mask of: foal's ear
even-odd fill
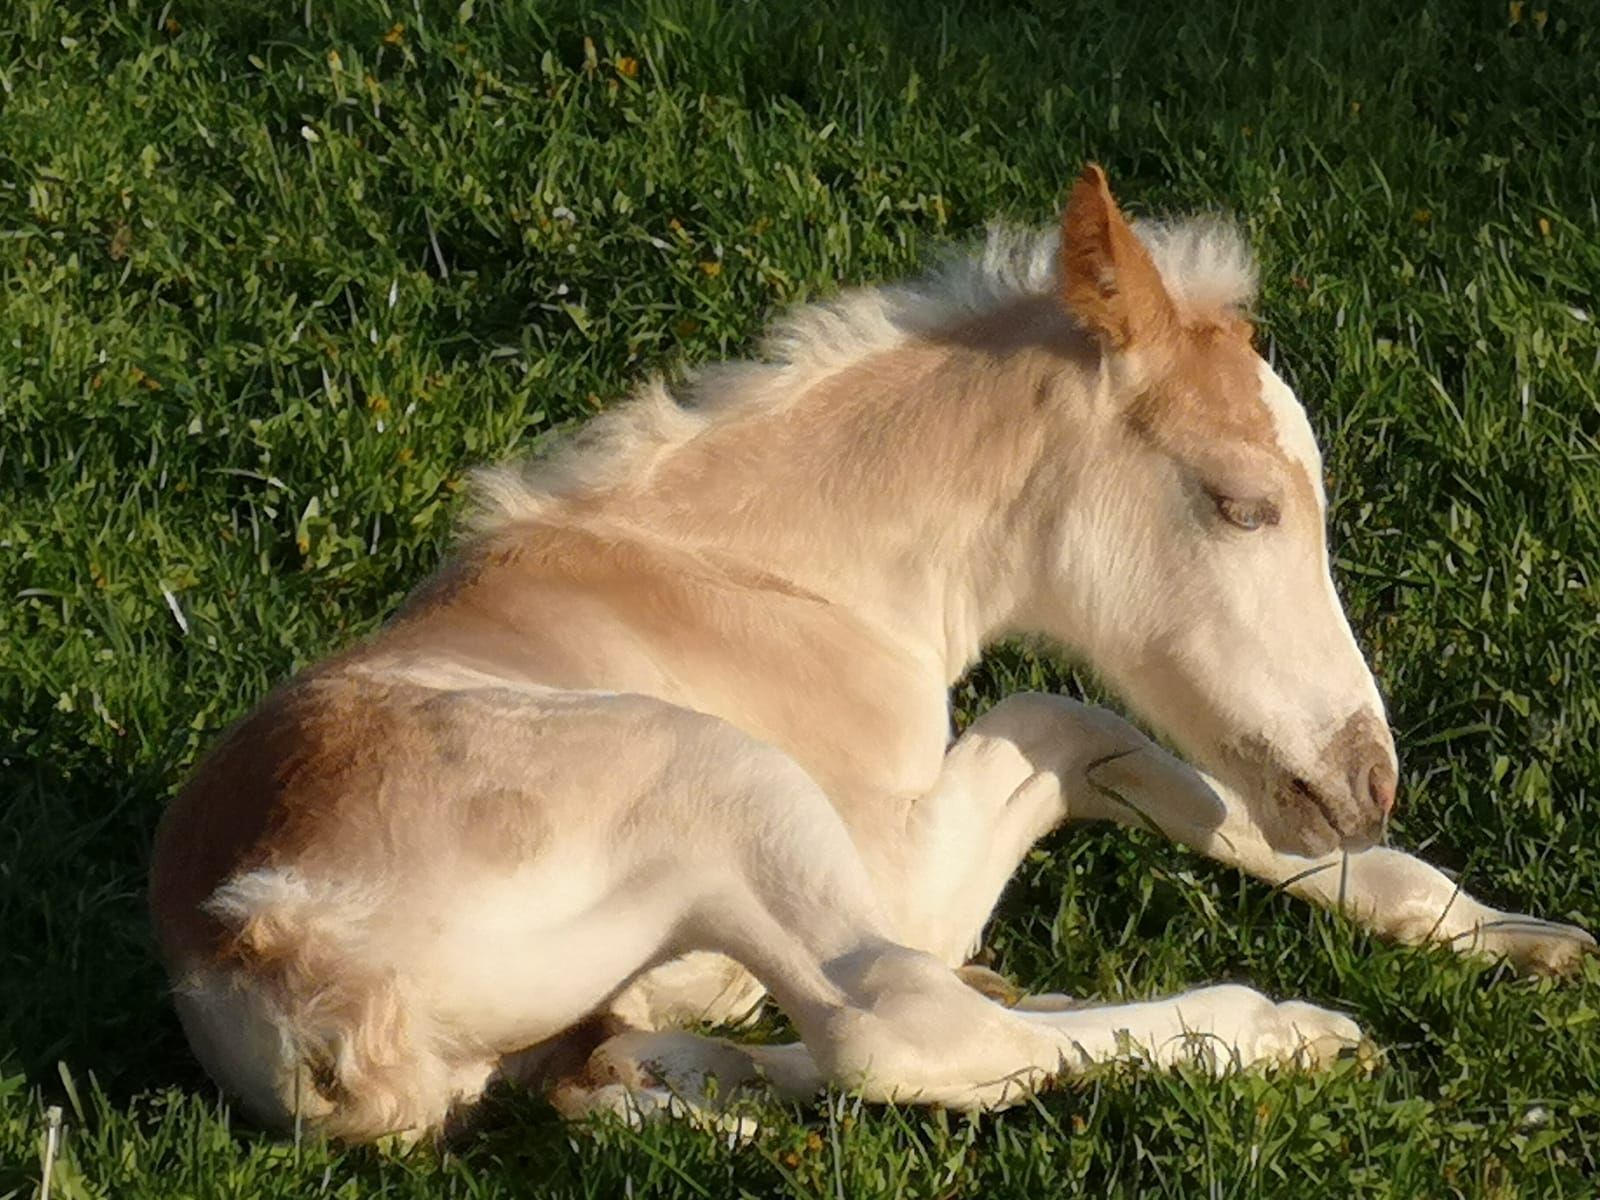
[[[1080,323],[1116,350],[1160,338],[1177,323],[1174,307],[1151,256],[1126,221],[1111,194],[1106,175],[1097,164],[1088,164],[1074,185],[1061,219],[1060,276],[1062,302]]]

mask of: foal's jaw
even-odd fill
[[[1132,704],[1224,783],[1238,790],[1269,839],[1281,850],[1308,854],[1361,846],[1379,838],[1395,793],[1396,760],[1378,692],[1333,587],[1323,533],[1326,507],[1316,440],[1297,400],[1251,345],[1251,327],[1235,308],[1242,296],[1192,296],[1123,219],[1098,168],[1090,167],[1076,184],[1062,221],[1061,300],[1070,314],[1101,345],[1101,393],[1110,397],[1092,432],[1105,476],[1117,479],[1119,495],[1098,495],[1063,545],[1057,571],[1059,627]]]

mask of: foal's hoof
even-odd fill
[[[1085,1002],[1077,998],[1057,993],[1033,994],[1023,992],[1015,983],[989,968],[970,963],[956,969],[956,973],[963,983],[988,999],[1006,1007],[1026,1012],[1056,1012],[1076,1010],[1086,1006]]]
[[[1365,1035],[1358,1024],[1344,1014],[1299,1001],[1286,1001],[1276,1005],[1276,1015],[1283,1028],[1283,1061],[1298,1068],[1315,1071],[1329,1067],[1342,1060],[1375,1061],[1378,1049]]]
[[[1519,915],[1507,914],[1487,922],[1456,940],[1456,948],[1462,952],[1504,959],[1522,974],[1563,977],[1577,974],[1585,959],[1599,952],[1595,938],[1582,928]]]
[[[990,1000],[1009,1008],[1015,1006],[1024,996],[1023,991],[1003,975],[988,968],[974,963],[970,963],[955,969],[956,974],[965,985]]]

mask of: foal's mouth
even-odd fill
[[[1285,790],[1296,799],[1310,805],[1318,811],[1326,823],[1334,832],[1342,835],[1343,831],[1332,807],[1319,790],[1303,777],[1296,776],[1290,779]]]
[[[1301,776],[1292,776],[1278,790],[1276,796],[1280,814],[1287,817],[1297,809],[1325,828],[1326,836],[1320,836],[1322,829],[1311,830],[1302,825],[1298,832],[1311,854],[1329,853],[1337,849],[1353,853],[1383,842],[1387,826],[1386,814],[1375,820],[1359,818],[1353,820],[1347,815],[1343,815],[1322,789]]]
[[[1313,774],[1280,761],[1263,739],[1252,739],[1226,746],[1221,754],[1226,764],[1221,775],[1234,778],[1236,787],[1247,796],[1256,797],[1249,806],[1269,843],[1278,851],[1305,857],[1318,857],[1339,851],[1357,852],[1383,841],[1387,820],[1363,810],[1354,796],[1346,796],[1320,784]]]

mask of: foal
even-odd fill
[[[1132,229],[1093,166],[1075,183],[1058,235],[992,238],[982,257],[907,287],[870,289],[798,313],[761,361],[706,372],[683,404],[653,383],[555,462],[487,474],[480,527],[377,637],[288,681],[227,733],[165,815],[152,868],[152,907],[183,1024],[201,1063],[260,1120],[356,1138],[435,1129],[497,1076],[557,1075],[562,1108],[641,1110],[760,1074],[785,1091],[838,1083],[873,1098],[973,1107],[1007,1105],[1059,1073],[1114,1059],[1317,1065],[1359,1042],[1359,1029],[1341,1014],[1227,985],[1150,1003],[1068,1009],[1045,997],[1007,1009],[957,976],[1009,876],[1034,840],[1067,819],[1135,820],[1409,942],[1433,939],[1559,972],[1594,944],[1579,931],[1491,911],[1417,859],[1374,845],[1395,796],[1396,764],[1382,705],[1329,579],[1319,455],[1303,410],[1250,344],[1252,268],[1237,234],[1207,222]],[[949,746],[947,689],[993,638],[1024,630],[1052,636],[1085,660],[1210,776],[1182,764],[1114,714],[1050,695],[1011,696]],[[769,989],[804,1045],[745,1049],[670,1029],[744,1017]]]

